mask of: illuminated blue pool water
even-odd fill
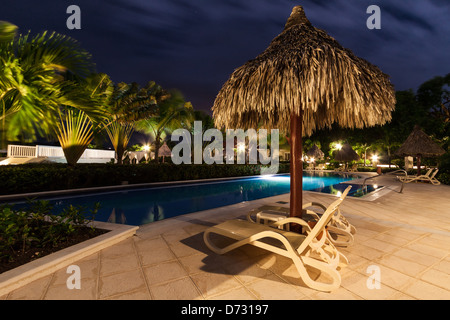
[[[48,199],[56,211],[71,204],[75,206],[83,206],[89,209],[93,208],[95,203],[100,202],[101,208],[94,220],[117,223],[123,223],[131,225],[141,225],[180,215],[224,206],[288,193],[290,192],[290,179],[289,175],[268,176],[264,176],[194,184],[174,185],[163,187],[158,187],[71,196],[66,196],[58,198]],[[320,172],[321,173],[304,173],[303,184],[303,190],[333,193],[345,190],[346,184],[339,185],[341,182],[353,180],[358,177],[350,175]]]

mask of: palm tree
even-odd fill
[[[76,40],[61,34],[44,32],[33,37],[29,33],[25,35],[16,35],[17,27],[7,22],[0,22],[0,102],[1,110],[0,119],[8,140],[35,140],[38,135],[47,135],[52,133],[58,123],[61,106],[71,106],[84,112],[91,117],[101,117],[101,112],[91,100],[80,96],[75,99],[72,92],[77,89],[84,78],[94,72],[94,65],[88,52],[81,48]]]
[[[75,110],[69,109],[68,111],[64,109],[60,111],[60,120],[57,125],[55,133],[62,148],[68,164],[74,166],[93,139],[94,134],[94,130],[101,127],[99,120],[95,118],[93,119],[89,118],[86,113],[80,110]],[[99,110],[104,110],[107,103],[111,97],[113,90],[112,82],[106,74],[100,73],[89,76],[76,90],[71,91],[70,95],[72,100],[77,101],[81,97],[87,97],[92,103],[96,103]]]
[[[185,102],[183,95],[179,92],[175,90],[172,90],[169,97],[161,102],[158,106],[158,111],[156,116],[140,121],[137,125],[138,130],[151,135],[154,139],[155,147],[155,158],[156,162],[159,162],[159,149],[163,140],[167,134],[178,128],[185,127],[190,128],[191,124],[194,120],[194,111],[191,102]]]
[[[403,143],[399,142],[397,133],[386,126],[382,126],[381,129],[383,133],[383,137],[376,141],[374,145],[376,146],[387,153],[389,168],[391,168],[391,162],[393,155],[394,151],[399,148],[402,144]]]
[[[75,165],[87,147],[93,139],[92,123],[87,115],[81,111],[75,115],[73,110],[69,110],[61,119],[56,131],[57,136],[64,153],[67,163],[71,166]]]
[[[108,120],[104,126],[110,140],[115,150],[118,164],[122,164],[122,157],[134,131],[137,122],[152,117],[157,113],[157,107],[159,102],[167,98],[167,93],[158,85],[154,82],[150,82],[141,89],[137,83],[127,84],[122,82],[115,86],[114,91],[108,103]]]

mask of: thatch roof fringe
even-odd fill
[[[422,131],[420,127],[416,125],[413,131],[408,137],[404,143],[395,153],[396,156],[433,157],[443,155],[446,151],[438,145],[426,134]]]

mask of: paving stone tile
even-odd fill
[[[44,277],[34,281],[27,285],[13,291],[8,294],[7,297],[8,300],[39,300],[43,299],[45,293],[50,282],[52,278],[52,274],[51,276]]]
[[[446,290],[434,285],[424,281],[418,280],[409,286],[403,289],[404,293],[421,300],[450,300],[450,291]]]
[[[363,275],[354,271],[352,274],[349,274],[344,278],[342,280],[341,286],[356,295],[364,299],[373,300],[386,300],[393,296],[397,291],[386,285],[383,285],[383,283],[370,278],[371,274]]]
[[[96,300],[97,284],[96,279],[85,279],[80,281],[81,286],[80,289],[69,289],[66,284],[62,285],[54,285],[49,287],[45,295],[44,299],[47,300]]]
[[[105,299],[106,300],[151,300],[151,298],[150,294],[147,289],[148,288],[141,288],[143,289],[139,289],[136,291],[127,292],[125,293],[116,295]]]
[[[146,284],[141,272],[138,268],[137,270],[125,271],[127,272],[100,277],[99,284],[99,288],[98,299],[103,299],[115,295],[123,294],[127,292],[134,291],[146,288]]]
[[[178,261],[170,261],[147,267],[143,269],[149,285],[152,286],[165,282],[178,279],[182,277],[186,277],[188,274],[184,268],[180,264]]]
[[[427,266],[403,258],[395,255],[390,255],[390,256],[382,257],[384,258],[379,260],[379,263],[385,266],[400,272],[401,273],[414,277],[418,276],[421,272],[427,269]]]
[[[448,290],[450,290],[450,274],[448,274],[448,270],[445,272],[439,270],[433,269],[429,269],[431,270],[427,270],[423,275],[422,273],[421,279],[434,285],[442,288]]]
[[[203,298],[201,294],[192,281],[189,277],[185,277],[180,279],[153,286],[150,289],[154,299],[159,300],[202,300]]]
[[[256,299],[255,295],[250,292],[250,291],[243,287],[239,287],[239,288],[232,289],[229,291],[224,292],[214,296],[209,299],[212,300],[220,300],[235,301],[256,300]]]
[[[299,289],[294,285],[288,283],[281,279],[275,275],[270,275],[268,276],[249,283],[245,285],[248,290],[259,300],[296,300],[307,299],[307,296]]]
[[[202,294],[206,299],[210,298],[210,297],[235,288],[242,287],[242,284],[233,276],[229,275],[224,271],[221,273],[201,273],[190,275],[193,281]]]
[[[394,256],[397,256],[425,266],[430,266],[438,262],[440,259],[430,255],[424,253],[409,249],[405,248],[402,248],[393,253]]]
[[[135,253],[130,254],[126,250],[126,254],[121,256],[116,255],[113,257],[105,257],[101,254],[100,271],[100,275],[102,276],[114,273],[120,273],[126,271],[133,270],[139,268],[139,262],[137,257]]]

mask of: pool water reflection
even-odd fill
[[[290,189],[290,175],[277,175],[275,176],[265,176],[191,184],[176,185],[139,189],[80,195],[48,199],[56,212],[70,205],[86,207],[88,209],[93,208],[94,204],[99,202],[101,207],[94,220],[133,225],[141,225],[185,214],[229,205],[245,201],[249,201],[289,193]],[[303,190],[334,193],[344,190],[347,184],[340,185],[341,182],[348,181],[358,178],[358,176],[322,172],[318,173],[305,173],[303,180]]]

